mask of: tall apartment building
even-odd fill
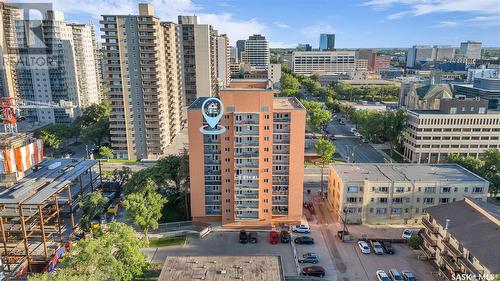
[[[163,155],[167,147],[180,130],[183,117],[183,104],[180,56],[178,45],[179,41],[176,24],[168,22],[162,22],[154,14],[153,7],[148,4],[139,4],[139,15],[103,15],[100,21],[104,48],[104,81],[107,87],[107,96],[111,102],[110,125],[111,143],[116,157],[124,159],[155,159]]]
[[[203,24],[199,24],[197,16],[178,16],[181,59],[182,65],[183,89],[186,105],[190,104],[199,97],[207,97],[216,95],[218,85],[217,80],[216,44],[217,46],[216,32],[211,25]]]
[[[482,43],[477,41],[472,41],[468,40],[467,42],[462,42],[460,46],[459,55],[466,58],[476,59],[480,59],[481,57]]]
[[[454,58],[455,54],[455,50],[456,49],[449,45],[438,45],[433,47],[436,49],[434,60],[437,61],[441,61],[450,60]]]
[[[440,101],[440,110],[412,110],[408,111],[408,135],[404,142],[404,159],[416,163],[433,163],[446,162],[449,154],[459,154],[463,156],[482,157],[485,150],[492,148],[500,148],[500,111],[488,111],[487,106],[487,101],[478,99],[444,99]]]
[[[5,97],[17,97],[18,93],[17,76],[16,78],[15,64],[18,60],[17,47],[17,38],[16,34],[15,21],[19,19],[21,11],[16,6],[7,4],[2,0],[0,0],[0,96]]]
[[[321,51],[333,51],[335,48],[335,34],[320,34],[319,49]]]
[[[270,55],[269,46],[267,41],[265,37],[259,34],[254,34],[248,38],[245,42],[245,48],[242,54],[242,62],[247,64],[251,66],[252,70],[267,70],[269,66],[270,60]]]
[[[354,72],[356,69],[356,56],[355,51],[325,51],[321,52],[315,51],[310,52],[292,52],[292,69],[294,73],[301,74],[325,73],[343,73]]]
[[[74,36],[72,27],[65,22],[63,13],[56,11],[47,11],[42,20],[28,20],[16,21],[17,38],[20,58],[24,63],[18,63],[16,68],[19,93],[19,97],[23,99],[46,103],[58,102],[62,100],[73,104],[74,108],[74,116],[70,115],[64,108],[47,108],[27,109],[22,113],[28,120],[46,123],[68,123],[73,121],[73,117],[80,114],[83,107],[81,101],[86,99],[82,96],[90,93],[82,93],[80,89],[78,72],[83,72],[77,64],[77,52],[91,55],[84,59],[94,60],[94,46],[91,41],[79,45],[83,48],[87,47],[91,50],[76,50]],[[36,64],[29,64],[30,61],[36,61]],[[81,37],[81,40],[89,39]],[[33,38],[34,33],[37,38]]]
[[[291,223],[300,221],[302,214],[303,190],[303,163],[304,151],[305,109],[297,99],[285,97],[274,97],[274,92],[266,80],[233,80],[228,88],[221,90],[220,97],[225,112],[219,124],[227,128],[224,133],[217,135],[201,134],[200,129],[204,124],[201,107],[206,98],[199,98],[188,107],[190,162],[191,212],[193,220],[216,221],[225,225],[243,226],[248,225],[269,225],[282,222]]]
[[[408,49],[406,65],[409,67],[415,67],[423,63],[433,61],[438,61],[451,60],[455,58],[454,53],[455,51],[453,47],[448,45],[437,45],[433,46],[427,45],[414,45],[412,48]]]
[[[245,44],[246,40],[237,40],[236,43],[236,47],[238,51],[238,57],[240,60],[241,62],[242,56],[242,52],[246,51],[245,50]]]
[[[223,88],[228,86],[230,82],[231,76],[230,63],[231,57],[229,43],[229,39],[226,34],[216,35],[216,58],[217,66],[216,68],[219,87]]]
[[[94,26],[89,24],[67,24],[71,27],[73,35],[73,41],[75,52],[75,57],[77,72],[79,92],[80,92],[79,99],[80,97],[79,103],[82,108],[85,108],[89,106],[100,102],[100,77],[99,68],[100,61],[95,34]]]
[[[423,241],[421,248],[424,255],[439,268],[438,275],[445,280],[453,280],[460,276],[474,276],[480,279],[493,280],[495,274],[500,273],[500,238],[498,234],[500,225],[500,207],[494,204],[468,198],[452,203],[428,208],[426,216],[422,220],[425,229],[419,234]]]
[[[229,47],[230,57],[230,63],[233,64],[239,63],[239,57],[238,48],[233,46],[231,46]]]
[[[486,200],[488,192],[489,182],[464,168],[456,164],[443,164],[425,165],[393,163],[395,164],[330,164],[329,174],[328,202],[332,206],[334,214],[338,219],[346,218],[349,223],[388,224],[419,224],[427,208],[437,205],[445,204],[461,200],[466,196]]]

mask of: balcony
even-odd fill
[[[245,161],[241,163],[237,163],[234,165],[238,168],[258,168],[259,165],[257,161]]]
[[[237,131],[236,130],[235,135],[240,136],[258,136],[259,134],[259,133],[258,129],[244,129],[246,130]]]
[[[420,247],[425,256],[430,260],[434,259],[436,258],[436,254],[435,250],[427,247],[426,244],[422,244]]]
[[[427,232],[424,231],[419,234],[421,238],[427,242],[431,247],[435,247],[437,246],[437,242],[430,237],[427,233]]]
[[[257,158],[259,157],[259,153],[257,152],[236,152],[235,155],[236,158]],[[219,152],[220,154],[220,151]]]
[[[205,169],[205,175],[221,175],[221,170]]]
[[[257,119],[258,120],[250,119],[245,119],[243,120],[236,120],[235,122],[236,126],[240,125],[255,124],[259,124],[259,120]]]
[[[290,117],[283,117],[277,118],[279,117],[274,117],[273,120],[274,123],[289,123],[290,121]]]
[[[451,270],[457,273],[460,272],[460,266],[455,262],[457,261],[451,258],[451,257],[447,255],[443,255],[442,257],[442,261],[443,259],[445,265]]]
[[[448,254],[456,258],[462,258],[463,256],[463,254],[458,250],[451,245],[449,241],[443,241],[445,248],[448,252]]]
[[[437,234],[439,232],[438,228],[433,226],[432,223],[430,223],[428,219],[424,217],[422,219],[422,224],[433,234]]]
[[[289,150],[287,149],[273,149],[273,154],[289,154]]]
[[[273,175],[289,175],[289,170],[287,169],[277,170],[273,169],[272,171]]]
[[[463,258],[458,260],[459,264],[463,265],[465,269],[465,273],[471,273],[476,275],[477,276],[483,274],[483,273],[476,269],[470,261],[466,258]]]
[[[206,148],[204,151],[205,154],[220,154],[221,150],[219,149],[214,149]]]
[[[273,139],[273,143],[280,144],[289,144],[290,142],[289,137],[282,136],[281,138],[274,137]]]
[[[235,147],[242,147],[253,146],[258,147],[259,145],[258,139],[257,141],[249,141],[235,142]]]
[[[221,164],[221,160],[219,159],[207,158],[206,156],[204,163],[207,165],[219,165]]]

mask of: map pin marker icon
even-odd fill
[[[214,129],[217,125],[222,117],[223,113],[223,109],[222,102],[217,98],[208,98],[203,102],[202,107],[202,113],[204,118],[210,127]]]

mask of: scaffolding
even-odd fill
[[[42,271],[54,257],[56,251],[68,241],[70,235],[76,227],[75,216],[79,201],[86,192],[92,191],[102,184],[100,163],[94,160],[74,159],[59,159],[42,162],[33,173],[23,179],[17,184],[11,187],[0,189],[0,250],[4,272],[12,276],[30,272]]]

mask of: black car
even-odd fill
[[[246,231],[245,230],[241,230],[239,236],[239,242],[244,244],[248,242],[248,235]]]
[[[390,242],[381,241],[380,244],[381,242],[382,248],[383,248],[385,253],[390,254],[394,254],[394,248]]]
[[[304,267],[302,270],[302,275],[308,276],[323,277],[325,276],[325,270],[323,267],[319,266],[312,266],[308,267]]]
[[[290,243],[291,237],[290,238],[290,233],[287,231],[283,230],[282,232],[281,230],[280,237],[281,243]]]
[[[249,239],[250,243],[254,244],[257,243],[258,239],[257,238],[258,234],[257,236],[257,232],[249,232]]]
[[[296,243],[294,244],[307,244],[311,245],[314,244],[314,239],[308,236],[303,236],[295,238],[294,242]]]

